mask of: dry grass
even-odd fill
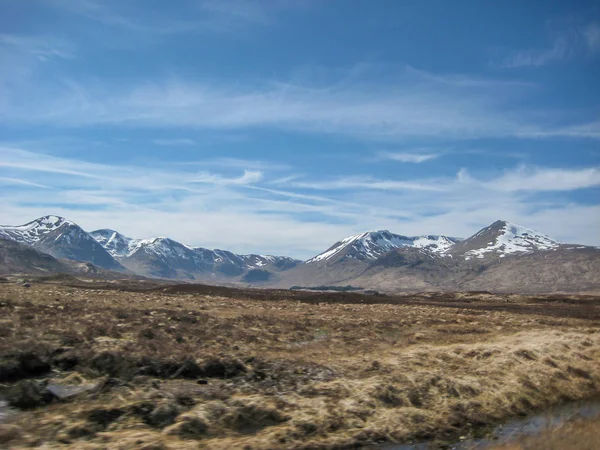
[[[389,299],[392,304],[365,304],[360,301],[321,303],[297,297],[237,298],[201,294],[83,289],[52,284],[33,284],[30,288],[8,283],[0,285],[0,357],[9,364],[24,354],[34,354],[51,363],[55,371],[40,377],[75,385],[98,383],[97,389],[62,401],[54,401],[11,417],[10,449],[42,444],[63,448],[155,449],[172,448],[343,448],[382,442],[426,439],[453,440],[459,435],[479,433],[498,421],[567,400],[596,396],[600,388],[600,326],[597,319],[600,309],[598,298],[530,298],[515,296],[497,297],[486,293],[453,296]],[[9,388],[18,380],[5,383]]]

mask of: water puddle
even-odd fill
[[[2,424],[13,411],[10,409],[8,404],[6,401],[0,400],[0,424]]]
[[[592,418],[600,415],[600,399],[572,402],[548,409],[538,414],[511,420],[498,426],[484,438],[466,439],[450,445],[446,448],[457,450],[478,450],[485,449],[491,446],[511,442],[523,437],[538,435],[546,431],[558,428],[571,420],[581,418]],[[432,441],[419,442],[421,443],[383,446],[380,450],[430,450],[436,448]]]

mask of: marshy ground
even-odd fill
[[[0,397],[11,408],[0,408],[0,448],[143,449],[250,448],[287,449],[351,448],[394,442],[432,440],[442,446],[463,436],[481,434],[502,420],[570,400],[596,397],[600,392],[600,296],[499,296],[486,293],[429,294],[395,297],[306,292],[235,290],[197,286],[161,286],[145,290],[139,286],[74,283],[69,281],[22,284],[11,281],[0,284]]]

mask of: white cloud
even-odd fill
[[[5,177],[0,177],[0,185],[3,184],[19,185],[26,186],[48,189],[48,186],[26,180],[19,179],[15,178]]]
[[[251,171],[245,170],[243,176],[232,178],[227,178],[219,175],[203,172],[198,173],[190,182],[195,183],[205,183],[221,185],[243,185],[257,183],[263,179],[263,174],[259,171]]]
[[[600,52],[600,24],[594,23],[586,27],[584,33],[587,44],[590,50],[594,52]]]
[[[525,66],[539,67],[561,60],[567,57],[569,53],[569,45],[564,38],[559,38],[554,41],[552,47],[545,49],[535,49],[518,51],[513,54],[503,62],[503,66],[508,68],[527,67]]]
[[[508,68],[529,67],[539,67],[544,66],[571,58],[575,56],[589,55],[600,51],[600,25],[597,23],[590,23],[584,26],[578,26],[560,30],[554,39],[551,46],[547,48],[529,49],[516,51],[503,60],[500,65]]]
[[[442,155],[439,153],[418,153],[396,152],[382,152],[380,155],[382,158],[396,161],[406,163],[414,163],[419,164],[431,160],[436,159]]]
[[[357,189],[380,190],[420,191],[435,191],[439,192],[445,190],[441,185],[431,183],[426,180],[405,181],[393,180],[379,179],[371,177],[362,177],[353,176],[349,177],[343,177],[335,179],[323,181],[292,181],[287,184],[296,188],[300,188],[318,190],[344,190]]]
[[[600,120],[579,124],[560,127],[556,127],[552,129],[545,130],[525,129],[517,133],[518,136],[532,138],[570,137],[600,139]]]
[[[43,37],[25,36],[10,34],[0,34],[0,46],[11,49],[20,53],[32,55],[40,61],[45,62],[55,58],[62,59],[71,59],[75,57],[74,48],[73,44],[61,39],[47,36]]]
[[[600,168],[570,169],[538,168],[530,168],[523,166],[516,170],[508,171],[502,176],[485,183],[485,186],[495,190],[511,192],[518,191],[567,191],[600,186]]]

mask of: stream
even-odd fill
[[[538,435],[546,431],[559,428],[570,420],[580,418],[592,418],[600,415],[600,399],[596,399],[566,403],[562,405],[547,409],[539,413],[521,418],[512,419],[495,427],[485,438],[469,438],[449,445],[448,449],[457,450],[478,450],[485,449],[493,445],[505,444],[519,439],[523,437]],[[411,444],[397,444],[382,446],[379,450],[427,450],[434,449],[432,440]]]

